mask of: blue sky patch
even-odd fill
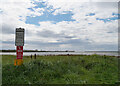
[[[47,6],[45,3],[46,2],[41,2],[37,3],[39,2],[34,2],[35,5],[37,5],[33,8],[43,8]]]
[[[120,14],[116,13],[112,13],[112,15],[115,17],[105,18],[96,18],[96,20],[104,21],[104,23],[114,21],[112,20],[116,20],[120,19],[120,17],[119,19]]]
[[[94,13],[90,13],[85,16],[94,16],[96,14]]]
[[[116,13],[112,13],[113,16],[120,16],[120,14]]]
[[[43,13],[43,15],[34,17],[28,16],[26,18],[26,22],[24,23],[29,24],[34,24],[39,26],[39,22],[48,21],[53,21],[51,22],[55,23],[63,21],[76,21],[73,19],[71,19],[72,15],[73,15],[71,11],[67,11],[63,12],[66,14],[61,14],[53,15],[53,12],[56,12],[54,11],[61,8],[53,9],[54,8],[52,6],[46,7],[48,6],[44,3],[46,2],[39,2],[41,3],[35,2],[33,3],[37,6],[34,7],[35,9],[40,8],[44,8],[45,10]],[[32,8],[28,8],[29,10],[34,11]],[[51,10],[52,8],[52,11],[49,10]]]
[[[3,12],[1,8],[0,11],[1,14]]]
[[[32,24],[39,25],[38,21],[39,22],[46,21],[53,21],[55,23],[63,21],[74,21],[76,20],[72,19],[71,18],[73,14],[71,12],[67,12],[67,14],[63,14],[53,15],[52,13],[45,11],[43,15],[34,17],[27,16],[26,23],[27,24]]]
[[[113,20],[118,20],[120,18],[116,17],[113,17],[109,18],[104,18],[106,19],[100,18],[96,18],[96,20],[104,21],[104,23],[109,22],[111,22]]]
[[[34,11],[32,8],[28,8],[29,10]]]
[[[92,25],[92,23],[87,23],[90,25]]]

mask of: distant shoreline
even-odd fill
[[[91,52],[95,52],[93,53],[97,52],[95,53],[100,52],[119,52],[117,51],[68,51],[70,50],[62,51],[57,50],[59,51],[53,51],[41,50],[42,51],[36,50],[23,50],[23,52],[89,52],[87,53]],[[0,52],[16,52],[16,50],[0,50]]]
[[[104,51],[106,52],[101,51],[97,52],[99,51],[95,52],[90,51],[92,52],[82,51],[84,52],[80,51],[82,52],[78,51],[73,51],[75,52],[69,51],[32,51],[34,52],[30,51],[25,51],[23,52],[25,57],[26,56],[33,54],[32,55],[36,54],[39,55],[69,55],[67,56],[74,55],[93,55],[91,54],[101,55],[114,56],[120,56],[120,54],[116,51]],[[8,51],[4,52],[0,52],[0,55],[16,55],[16,52],[11,52]]]
[[[69,50],[63,51],[46,51],[42,50],[44,51],[32,50],[23,50],[23,52],[76,52],[74,51],[67,51]],[[0,50],[0,52],[16,52],[16,50]]]

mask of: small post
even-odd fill
[[[34,59],[36,59],[36,53],[34,56]]]
[[[30,57],[31,57],[32,60],[32,53]]]

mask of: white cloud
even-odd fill
[[[109,32],[111,28],[112,29],[116,30],[117,28],[117,21],[114,21],[106,23],[106,24],[102,21],[96,20],[96,18],[108,18],[113,17],[112,13],[116,13],[118,12],[117,3],[111,2],[112,3],[106,2],[106,3],[101,2],[97,3],[88,3],[82,2],[84,3],[78,2],[74,2],[76,1],[71,2],[70,0],[70,2],[64,1],[65,2],[61,1],[54,1],[48,0],[50,1],[47,1],[48,6],[53,6],[54,10],[55,9],[57,10],[52,14],[56,15],[60,13],[61,14],[65,12],[66,11],[71,11],[73,14],[72,18],[76,20],[77,22],[78,23],[74,22],[69,23],[63,22],[61,22],[55,25],[58,26],[60,29],[60,27],[62,28],[58,31],[62,30],[60,31],[65,30],[63,31],[69,34],[71,34],[71,32],[76,34],[76,36],[82,39],[88,38],[94,42],[97,43],[113,43],[117,44],[117,31],[113,33],[106,33]],[[92,17],[86,16],[85,15],[89,13],[94,13],[96,14]],[[92,25],[88,25],[88,23],[92,23]],[[72,26],[75,29],[71,29]],[[113,40],[110,39],[112,38]],[[83,29],[84,28],[86,29]]]
[[[43,13],[44,9],[42,8],[34,8],[33,7],[37,6],[33,3],[32,2],[31,0],[24,0],[26,1],[22,0],[21,1],[17,0],[7,1],[2,0],[1,4],[0,2],[0,7],[3,12],[2,15],[3,18],[6,17],[4,18],[8,17],[7,19],[11,19],[10,18],[14,20],[15,19],[19,21],[19,19],[20,19],[25,22],[26,20],[26,16],[32,16],[30,17],[41,16]],[[33,10],[35,11],[28,10],[30,9],[27,8],[33,8]],[[2,20],[6,21],[4,19]]]

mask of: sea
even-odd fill
[[[74,52],[23,52],[23,56],[27,56],[36,54],[37,55],[90,55],[95,54],[102,55],[115,56],[119,56],[119,55],[118,51],[76,51]],[[16,55],[16,52],[0,52],[0,55]]]

